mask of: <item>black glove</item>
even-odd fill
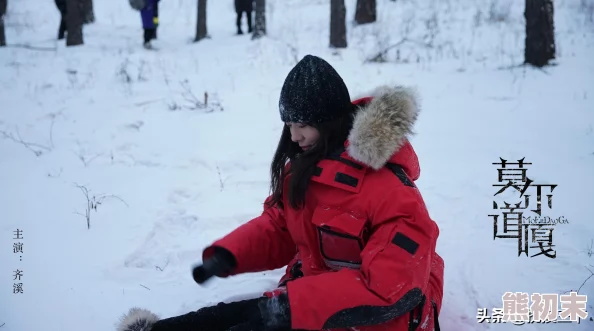
[[[260,316],[258,305],[259,298],[228,303],[220,303],[214,306],[205,307],[193,312],[183,315],[160,320],[153,325],[150,331],[225,331],[236,325],[244,323],[254,319],[254,316]]]
[[[233,270],[236,266],[236,260],[232,253],[221,247],[213,247],[214,253],[212,256],[204,260],[202,265],[199,265],[193,268],[192,277],[199,284],[203,283],[214,276],[221,276]]]

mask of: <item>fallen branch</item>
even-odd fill
[[[21,144],[31,151],[37,156],[41,156],[44,152],[42,150],[48,151],[48,152],[52,150],[51,148],[46,146],[35,143],[27,142],[22,139],[19,132],[17,127],[16,131],[17,137],[16,139],[13,134],[4,131],[0,131],[0,133],[4,138],[9,139],[17,143]]]
[[[64,168],[60,168],[60,170],[58,174],[56,175],[54,175],[50,173],[47,174],[48,177],[52,178],[56,178],[60,177],[61,173],[62,175],[63,169]]]
[[[590,278],[594,277],[594,271],[593,271],[587,267],[585,267],[591,274],[586,278],[577,290],[578,291],[571,289],[560,293],[563,294],[565,294],[576,291],[578,295],[579,293],[579,292],[583,286],[587,283]],[[594,269],[594,266],[590,265],[590,267]]]
[[[581,289],[585,284],[588,280],[594,276],[594,272],[588,268],[586,267],[587,270],[591,273],[589,277],[588,276],[579,288],[578,288],[577,292],[579,295],[579,292]]]
[[[22,48],[31,50],[46,51],[55,51],[58,49],[55,47],[51,48],[47,47],[41,47],[33,46],[26,44],[9,44],[4,47]]]
[[[404,38],[399,41],[398,42],[387,47],[375,55],[370,57],[364,61],[365,63],[374,62],[385,62],[385,57],[387,53],[391,50],[399,47],[406,43],[414,43],[423,46],[427,48],[433,48],[434,46],[428,43],[423,42],[406,38]]]
[[[169,262],[169,261],[168,259],[164,267],[162,268],[158,266],[155,266],[155,267],[157,270],[161,271],[165,270],[163,269],[166,268]]]

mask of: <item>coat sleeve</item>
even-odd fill
[[[268,207],[265,202],[264,210],[261,215],[240,226],[224,237],[216,241],[210,246],[205,249],[203,253],[203,260],[207,258],[214,253],[215,247],[223,248],[232,253],[235,259],[236,265],[235,269],[230,273],[221,277],[250,272],[255,272],[276,269],[287,265],[296,253],[296,247],[292,240],[289,232],[287,228],[285,219],[281,210],[275,207]],[[266,202],[271,198],[269,197]]]
[[[381,324],[398,317],[410,311],[423,301],[428,289],[433,255],[439,230],[436,225],[430,218],[420,195],[415,188],[405,187],[396,187],[389,199],[380,199],[371,214],[371,235],[361,254],[362,262],[360,269],[342,269],[336,272],[301,278],[287,283],[287,289],[291,318],[292,329],[318,330]]]

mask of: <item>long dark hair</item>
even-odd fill
[[[353,106],[346,110],[343,116],[329,121],[318,124],[310,124],[319,131],[319,138],[315,144],[311,148],[304,152],[298,145],[291,140],[290,128],[285,124],[275,153],[272,162],[270,171],[271,179],[271,198],[268,202],[268,206],[277,206],[284,209],[282,200],[283,194],[288,194],[288,198],[290,206],[295,209],[300,209],[304,205],[306,193],[310,179],[314,172],[318,162],[326,157],[330,154],[343,146],[352,127],[354,117],[357,107]],[[288,186],[288,192],[283,192],[283,186],[286,175],[290,175]],[[289,171],[285,174],[285,166],[290,160],[290,166]]]

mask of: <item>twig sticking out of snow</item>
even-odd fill
[[[86,218],[88,229],[90,229],[91,210],[97,211],[97,207],[102,204],[105,199],[110,198],[114,198],[119,200],[124,203],[128,208],[129,206],[125,201],[119,197],[114,195],[99,195],[97,196],[93,195],[92,198],[89,194],[89,190],[84,186],[79,185],[74,183],[76,187],[77,187],[82,191],[85,196],[87,202],[86,207],[85,213],[83,214],[79,212],[74,212],[77,214],[82,216]]]
[[[81,162],[83,163],[86,168],[93,160],[94,160],[99,157],[103,155],[104,154],[98,154],[93,157],[89,159],[85,159],[87,158],[83,155],[81,154],[76,154]]]
[[[220,191],[221,193],[224,189],[224,183],[232,176],[227,176],[227,177],[223,179],[221,173],[220,169],[218,165],[216,165],[217,172],[219,180],[220,186]]]
[[[592,239],[589,247],[587,247],[586,254],[589,256],[587,257],[592,257],[594,254],[594,249],[593,251],[594,243],[594,239]]]
[[[98,157],[103,156],[103,152],[90,157],[86,153],[84,149],[81,145],[79,141],[77,141],[77,145],[79,146],[79,151],[77,152],[73,151],[73,152],[83,164],[86,167],[93,161],[98,158]]]
[[[594,272],[590,269],[588,267],[584,267],[590,272],[590,274],[584,281],[577,291],[579,294],[579,292],[584,285],[585,285],[587,281],[594,276]],[[589,256],[587,257],[592,257],[594,254],[593,248],[594,246],[594,239],[592,239],[589,247],[587,247],[587,249],[586,254]],[[592,268],[594,268],[594,266],[590,265],[591,269]]]
[[[189,105],[184,108],[191,110],[196,110],[200,109],[208,113],[213,112],[216,110],[223,111],[223,108],[219,102],[215,100],[209,103],[209,97],[208,92],[204,92],[204,97],[202,101],[195,95],[191,88],[188,80],[187,79],[179,83],[183,89],[182,96]],[[170,110],[176,110],[182,108],[175,103],[169,106]]]
[[[585,285],[588,280],[594,276],[594,272],[590,269],[586,267],[587,270],[591,273],[589,277],[586,278],[582,284],[578,289],[577,292],[579,295],[579,292],[584,285]],[[591,264],[590,266],[592,267]]]
[[[593,272],[594,266],[589,264],[590,268],[586,267],[585,267],[590,273],[590,274],[583,282],[577,290],[576,292],[579,294],[579,292],[582,288],[590,279],[590,278],[594,277],[594,270]],[[588,257],[592,257],[594,254],[593,248],[594,244],[594,239],[592,239],[591,242],[590,247],[586,247],[586,253]],[[568,293],[576,290],[568,290],[570,291],[561,292],[564,293]]]
[[[221,176],[220,170],[217,164],[217,167],[216,167],[219,179],[220,185],[220,191],[222,192],[224,188],[224,184]]]

